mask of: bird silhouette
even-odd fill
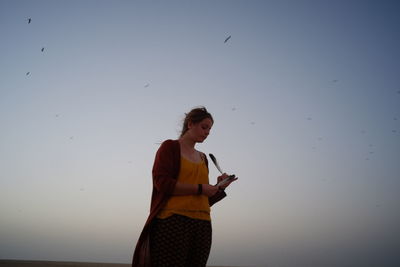
[[[42,47],[41,50],[41,52],[44,52],[44,49],[46,48]]]
[[[228,43],[227,42],[231,37],[231,35],[227,37],[224,41],[224,43]]]
[[[151,85],[148,83],[143,87],[147,88]]]
[[[28,72],[27,71],[26,76],[30,75],[30,72]]]
[[[28,24],[32,23],[31,22],[31,18],[26,19],[28,20]]]

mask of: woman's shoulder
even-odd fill
[[[202,160],[207,162],[207,157],[205,153],[199,150],[196,150],[199,154]]]
[[[164,140],[161,144],[161,146],[171,146],[178,145],[179,143],[179,141],[178,140],[170,139],[166,139],[168,140]]]
[[[201,155],[205,155],[205,153],[201,151],[196,149],[197,153],[199,153]]]
[[[179,142],[178,140],[168,139],[164,141],[163,141],[160,146],[158,150],[160,151],[171,150],[179,150]]]

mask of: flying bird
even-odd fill
[[[148,83],[143,87],[147,88],[151,85]]]
[[[228,43],[227,42],[231,37],[231,35],[227,37],[224,41],[224,43]]]
[[[30,72],[28,72],[27,71],[26,76],[30,75]]]
[[[26,19],[28,20],[28,24],[32,23],[31,22],[31,18]]]
[[[42,47],[41,50],[41,52],[44,52],[44,49],[46,48]]]

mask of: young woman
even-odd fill
[[[235,179],[221,187],[210,185],[208,177],[208,162],[205,154],[195,149],[196,143],[202,143],[209,134],[214,122],[212,116],[204,107],[192,109],[185,117],[181,134],[179,140],[167,140],[162,143],[156,154],[152,172],[153,180],[153,188],[150,213],[137,243],[133,258],[132,266],[173,267],[205,267],[210,252],[212,231],[211,226],[210,207],[226,196],[225,189]],[[223,174],[217,178],[219,182],[229,175]]]

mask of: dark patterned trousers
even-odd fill
[[[165,219],[155,219],[150,236],[150,251],[152,267],[205,267],[207,262],[211,247],[212,237],[212,233],[211,222],[209,221],[194,219],[185,216],[177,215],[173,215]]]

